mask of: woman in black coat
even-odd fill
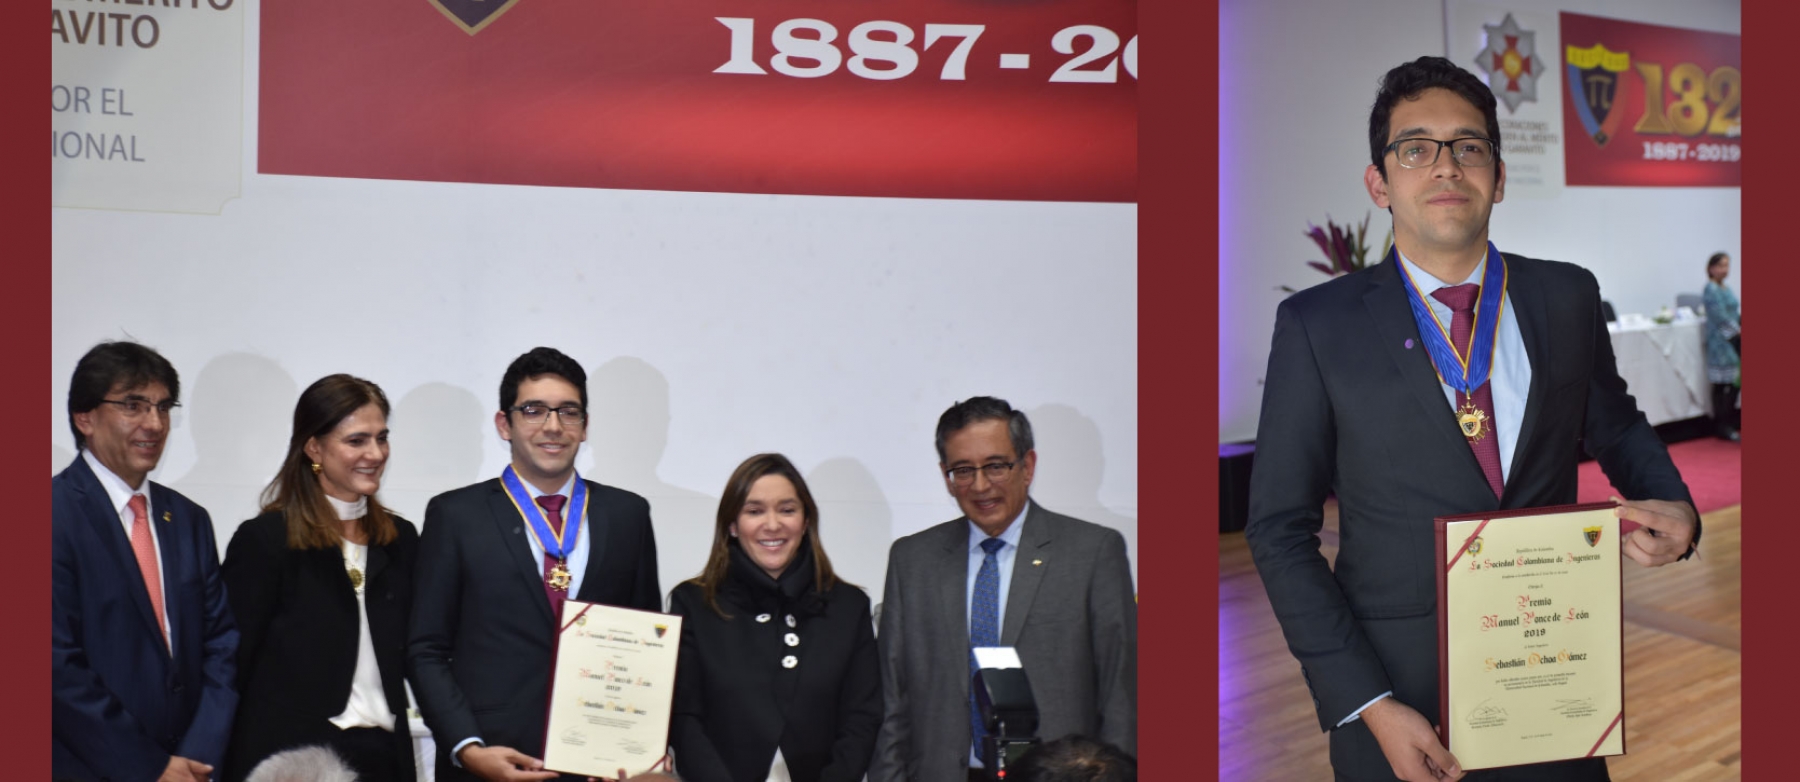
[[[285,749],[315,745],[330,746],[353,767],[362,782],[415,781],[404,674],[404,656],[417,532],[413,524],[386,511],[375,498],[388,456],[388,399],[374,383],[338,373],[308,386],[297,403],[288,453],[275,480],[265,489],[263,514],[242,524],[231,539],[221,570],[239,631],[238,676],[239,706],[223,770],[226,782],[240,781],[262,760]]]
[[[671,729],[675,767],[683,782],[762,782],[773,778],[796,782],[859,782],[869,766],[882,713],[879,667],[868,598],[860,588],[837,579],[818,537],[818,509],[797,469],[780,454],[760,454],[741,464],[729,481],[720,504],[710,558],[701,575],[678,586],[671,595],[671,612],[684,617]]]

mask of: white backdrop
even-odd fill
[[[266,176],[256,174],[256,5],[246,8],[243,194],[214,216],[53,208],[52,466],[60,471],[74,455],[65,413],[68,374],[81,354],[100,339],[135,338],[164,352],[182,373],[182,402],[162,464],[152,477],[196,499],[214,514],[221,552],[281,460],[297,393],[321,375],[346,371],[378,382],[394,403],[392,454],[381,498],[416,523],[432,494],[497,475],[509,453],[492,426],[500,375],[513,357],[539,344],[564,350],[587,367],[595,421],[577,466],[589,477],[641,493],[651,501],[664,591],[700,571],[720,490],[735,465],[755,451],[781,450],[803,470],[822,507],[822,537],[841,574],[879,599],[890,541],[959,514],[938,473],[931,437],[937,416],[955,400],[991,393],[1028,412],[1038,431],[1039,468],[1032,495],[1047,506],[1124,532],[1135,569],[1137,500],[1136,205],[833,198],[567,189]]]
[[[1306,287],[1327,279],[1303,262],[1323,259],[1312,241],[1302,236],[1308,222],[1359,222],[1368,213],[1371,261],[1379,253],[1392,221],[1371,203],[1361,179],[1368,162],[1367,119],[1380,77],[1391,67],[1423,55],[1446,55],[1446,6],[1458,0],[1376,0],[1325,7],[1305,0],[1220,0],[1219,422],[1221,442],[1247,441],[1255,435],[1275,309],[1285,294],[1277,286]],[[1742,273],[1758,260],[1741,258],[1741,201],[1739,188],[1654,188],[1576,187],[1538,198],[1511,194],[1493,210],[1490,238],[1506,252],[1578,263],[1597,274],[1602,294],[1620,312],[1654,313],[1681,293],[1698,293],[1705,283],[1704,262],[1714,251],[1730,252],[1735,262],[1729,284],[1737,290]],[[1740,29],[1738,0],[1488,0],[1483,7],[1506,7],[1553,16],[1559,10],[1734,34]],[[1252,148],[1273,154],[1273,162],[1244,154]],[[1557,52],[1540,51],[1543,60],[1555,67]]]

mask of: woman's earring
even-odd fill
[[[317,475],[321,474],[322,470],[321,464],[317,463],[311,463],[311,469],[314,474]]]

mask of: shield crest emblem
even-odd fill
[[[471,36],[479,32],[517,4],[520,0],[427,0],[448,19]]]
[[[1583,532],[1584,538],[1590,547],[1596,546],[1601,536],[1603,527],[1598,526],[1584,527]]]
[[[1630,67],[1630,52],[1612,52],[1599,42],[1585,49],[1568,45],[1565,52],[1567,91],[1581,125],[1598,147],[1604,147],[1616,134],[1618,125],[1625,113],[1623,104],[1629,101],[1630,82],[1622,77]]]
[[[656,624],[654,627],[654,632],[658,638],[663,638],[668,628],[667,625],[661,624]]]

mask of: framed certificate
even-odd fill
[[[614,780],[621,769],[634,776],[659,766],[666,753],[682,617],[566,599],[552,674],[544,755],[545,769]]]
[[[1624,720],[1620,524],[1611,502],[1436,518],[1438,633],[1440,649],[1440,737],[1465,770],[1624,754]]]

